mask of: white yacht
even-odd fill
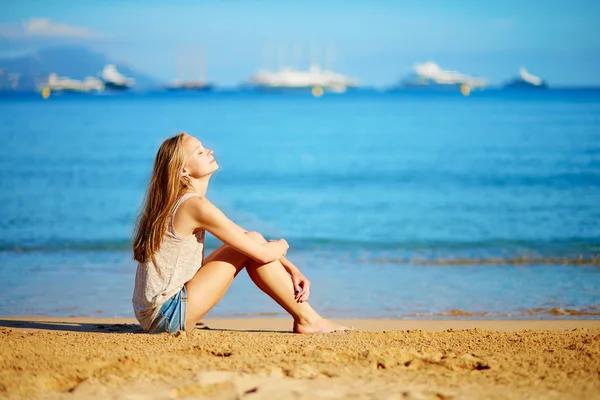
[[[527,71],[525,67],[521,67],[519,70],[519,76],[510,81],[504,85],[504,88],[509,89],[547,89],[548,87],[547,83],[543,79],[532,74]]]
[[[107,89],[116,89],[123,90],[130,89],[134,85],[135,81],[133,78],[129,78],[118,72],[117,67],[113,64],[107,64],[104,68],[101,74],[101,78],[104,84]]]
[[[77,80],[66,77],[59,77],[56,73],[51,73],[48,77],[46,84],[43,88],[48,88],[53,91],[80,92],[102,91],[105,87],[103,82],[99,79],[89,76],[82,80]]]
[[[415,64],[413,67],[414,73],[401,82],[401,86],[407,88],[433,88],[438,89],[467,87],[471,90],[477,90],[484,89],[488,84],[487,79],[473,77],[456,71],[445,70],[435,63],[430,61],[420,64]]]
[[[286,46],[282,46],[276,51],[277,69],[265,69],[257,71],[250,79],[250,84],[256,88],[263,90],[276,90],[280,91],[299,90],[310,90],[314,93],[321,93],[324,91],[343,92],[350,88],[359,86],[359,80],[333,71],[332,65],[333,61],[333,48],[326,45],[324,54],[325,68],[321,67],[320,63],[314,61],[318,58],[318,46],[310,46],[309,68],[306,70],[296,67],[302,58],[302,45],[296,45],[293,50],[291,60],[285,61]],[[267,59],[270,58],[266,53]]]
[[[358,86],[359,80],[328,70],[322,70],[318,64],[312,64],[307,71],[300,70],[289,67],[285,67],[275,71],[259,71],[251,77],[251,83],[259,88],[266,89],[278,89],[282,90],[289,89],[308,89],[318,87],[336,92],[343,92],[348,88]]]

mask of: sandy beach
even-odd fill
[[[291,319],[208,319],[190,334],[177,336],[143,334],[133,319],[37,318],[0,318],[0,397],[12,399],[30,398],[61,399],[81,398],[154,399],[212,398],[217,399],[520,399],[585,399],[600,398],[600,320],[479,321],[475,320],[400,321],[394,320],[339,320],[355,327],[356,331],[304,336],[290,333]]]

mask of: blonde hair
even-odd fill
[[[149,261],[158,252],[163,237],[166,231],[170,214],[180,196],[192,188],[189,179],[180,173],[185,163],[185,155],[182,144],[186,133],[182,132],[165,140],[160,147],[155,159],[152,175],[148,185],[143,206],[136,220],[136,224],[133,236],[133,259],[141,263]]]

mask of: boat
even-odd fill
[[[506,83],[502,88],[509,89],[548,89],[547,83],[541,78],[534,75],[530,73],[522,66],[519,70],[519,76]]]
[[[206,82],[205,77],[204,52],[202,48],[198,54],[199,60],[198,70],[195,72],[193,55],[188,53],[184,54],[180,52],[178,55],[178,79],[165,86],[165,89],[169,91],[186,92],[199,92],[212,91],[215,87],[213,83]],[[181,78],[183,74],[183,58],[188,58],[190,66],[189,70],[192,76],[197,71],[197,79],[186,80]]]
[[[101,78],[104,83],[105,89],[126,90],[130,89],[134,85],[135,81],[133,78],[129,78],[118,72],[117,67],[113,64],[107,64],[104,68],[101,74]]]
[[[47,82],[41,85],[40,90],[49,89],[52,91],[65,92],[71,92],[86,93],[94,91],[98,92],[104,90],[105,86],[102,80],[89,76],[82,80],[77,80],[66,77],[60,77],[55,73],[51,73],[48,77]]]
[[[430,61],[423,63],[413,65],[414,72],[400,82],[400,86],[395,89],[410,89],[459,90],[463,91],[482,90],[488,85],[488,81],[483,78],[478,78],[463,74],[456,71],[446,70],[442,69],[439,65]]]
[[[250,81],[256,88],[266,90],[295,90],[319,88],[330,91],[340,93],[344,92],[349,88],[357,87],[360,82],[356,79],[340,74],[327,69],[323,70],[318,64],[312,64],[307,71],[300,70],[289,67],[285,67],[275,71],[269,71],[265,70],[259,71],[251,77]]]
[[[188,91],[193,92],[210,91],[214,89],[214,85],[210,83],[206,83],[201,81],[175,81],[170,84],[166,86],[166,90],[171,91]]]
[[[281,47],[278,51],[277,57],[279,67],[274,70],[266,69],[260,70],[250,77],[249,82],[249,86],[261,91],[311,91],[315,96],[319,96],[325,91],[338,93],[342,93],[351,88],[355,88],[359,86],[359,80],[333,71],[331,66],[333,57],[331,48],[325,48],[325,63],[326,67],[322,68],[320,64],[312,60],[316,58],[316,48],[311,49],[311,58],[308,69],[304,70],[296,67],[297,62],[301,57],[302,47],[297,45],[295,52],[293,66],[286,66],[284,60],[285,47]]]

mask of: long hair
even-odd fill
[[[181,175],[181,171],[184,166],[185,158],[182,142],[186,134],[182,132],[165,140],[160,147],[155,159],[152,175],[148,185],[143,206],[136,220],[136,224],[133,236],[133,259],[141,263],[147,262],[158,252],[163,237],[166,231],[170,214],[180,196],[191,188],[189,179]]]

